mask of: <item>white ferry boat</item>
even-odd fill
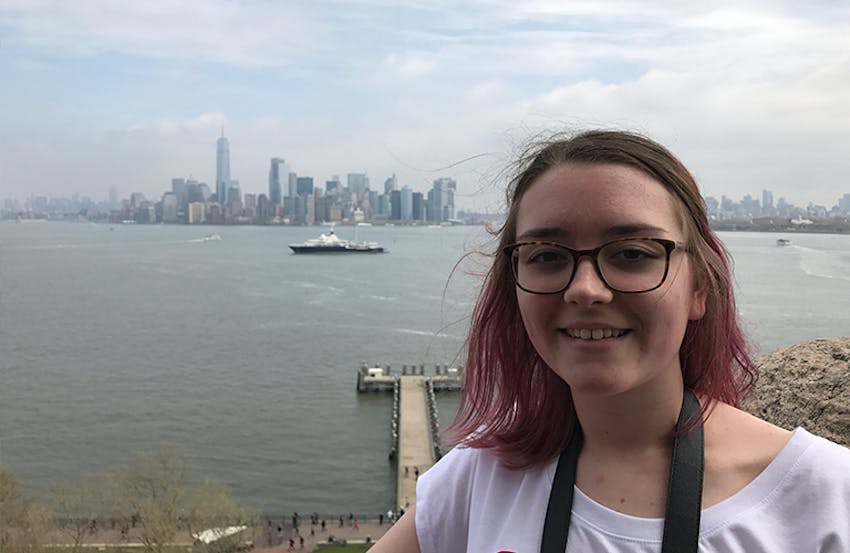
[[[310,239],[301,244],[290,244],[289,246],[292,251],[297,254],[308,253],[385,253],[385,248],[376,242],[365,242],[351,241],[340,239],[335,233],[332,227],[328,234],[322,233],[318,238]]]

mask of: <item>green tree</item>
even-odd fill
[[[191,535],[196,539],[196,546],[207,553],[229,553],[236,550],[241,542],[246,539],[246,534],[252,538],[257,525],[258,515],[239,506],[229,493],[224,485],[213,479],[207,478],[202,485],[195,489],[188,499],[186,522]],[[224,534],[226,529],[244,527],[246,529],[205,543],[197,538],[202,531],[207,530],[217,531]]]
[[[110,518],[110,507],[111,499],[108,475],[84,478],[60,485],[55,489],[53,501],[53,509],[56,524],[63,534],[69,538],[73,545],[73,551],[77,551],[81,548],[93,522]]]
[[[167,544],[172,543],[176,535],[178,517],[185,498],[185,478],[188,462],[187,453],[181,447],[173,445],[162,445],[153,453],[140,456],[132,462],[123,476],[123,495],[122,500],[123,510],[137,521],[137,533],[146,549],[154,553],[163,553]]]
[[[17,480],[12,472],[6,467],[0,464],[0,553],[32,553],[41,550],[43,545],[49,538],[53,530],[52,515],[46,507],[31,501],[27,501],[20,491]]]
[[[10,553],[35,553],[41,551],[54,532],[53,515],[47,507],[35,502],[28,502],[21,512],[17,525],[17,531],[11,542]]]
[[[12,540],[12,529],[17,527],[23,507],[23,503],[16,478],[12,472],[4,465],[0,465],[0,553],[6,552],[8,547]]]

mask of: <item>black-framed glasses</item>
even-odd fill
[[[541,241],[525,241],[506,246],[503,250],[510,260],[513,276],[518,287],[527,292],[538,294],[554,294],[562,292],[568,288],[574,278],[580,258],[586,256],[591,258],[603,282],[613,291],[624,293],[640,293],[655,290],[663,284],[669,271],[669,263],[672,252],[677,249],[687,251],[689,246],[680,242],[666,239],[645,237],[615,239],[591,250],[576,250],[555,242]]]

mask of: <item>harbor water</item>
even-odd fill
[[[361,255],[293,255],[287,246],[319,235],[320,227],[216,227],[31,223],[0,223],[0,462],[10,467],[27,493],[45,499],[57,484],[123,467],[132,457],[164,443],[178,443],[191,453],[193,479],[211,475],[225,483],[239,500],[266,513],[317,512],[383,513],[393,502],[395,479],[389,454],[391,397],[383,394],[356,394],[355,373],[361,363],[400,365],[460,364],[468,318],[487,258],[466,253],[493,248],[483,227],[337,227],[340,238],[379,241],[390,253]],[[799,341],[850,334],[850,314],[842,304],[850,289],[850,235],[791,234],[791,246],[778,247],[775,234],[721,233],[734,258],[740,312],[754,345],[762,354]],[[442,427],[450,422],[457,398],[450,395],[439,398]]]

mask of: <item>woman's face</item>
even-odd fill
[[[571,388],[573,394],[604,396],[623,393],[648,384],[669,382],[680,377],[679,350],[688,320],[701,318],[705,309],[705,293],[696,290],[689,256],[680,249],[671,253],[669,272],[663,284],[655,290],[636,294],[622,294],[608,288],[589,257],[581,257],[570,285],[564,292],[548,295],[533,294],[516,288],[521,315],[529,337],[540,356]],[[615,164],[565,164],[549,169],[532,184],[521,199],[517,214],[516,241],[544,240],[557,242],[577,250],[592,249],[615,239],[629,237],[654,237],[682,242],[686,239],[674,199],[658,181],[636,169]]]

